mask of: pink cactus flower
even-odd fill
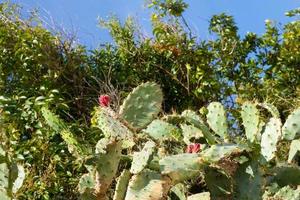
[[[104,107],[108,107],[110,102],[110,97],[107,95],[101,95],[98,99],[100,106]]]
[[[188,145],[186,151],[186,153],[198,153],[201,149],[201,145],[198,143],[192,143]]]

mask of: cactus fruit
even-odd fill
[[[223,158],[231,155],[232,154],[240,154],[247,148],[241,145],[233,144],[226,144],[224,145],[213,145],[208,149],[205,150],[201,152],[201,156],[204,161],[210,163],[215,163],[222,159]]]
[[[108,107],[110,103],[110,97],[107,95],[102,95],[98,98],[98,102],[100,106],[104,107]]]
[[[300,150],[300,139],[296,140],[293,140],[290,145],[289,155],[288,158],[288,162],[291,163],[293,159],[294,159],[298,152],[299,154]]]
[[[208,143],[209,144],[211,145],[216,144],[217,140],[214,135],[210,132],[209,128],[205,125],[201,118],[193,111],[189,110],[184,110],[186,111],[182,112],[181,116],[183,116],[187,122],[191,124],[202,131],[203,134]]]
[[[248,140],[253,143],[257,138],[257,136],[259,129],[259,118],[258,109],[256,108],[256,104],[251,103],[249,102],[245,102],[242,106],[241,115],[243,123],[243,125],[245,129],[245,133]]]
[[[191,139],[194,139],[192,140],[203,138],[204,136],[201,130],[192,125],[182,124],[180,126],[182,131],[183,139],[183,140],[187,145],[191,143]]]
[[[124,200],[125,196],[126,196],[126,192],[131,175],[129,171],[125,169],[118,178],[114,195],[113,200]]]
[[[200,170],[203,165],[201,160],[197,154],[188,154],[184,153],[186,154],[179,154],[166,157],[162,158],[159,162],[160,168],[161,173],[164,175],[168,175],[171,179],[173,183],[176,183],[181,182],[185,180],[188,180],[195,177],[199,175],[200,171]]]
[[[148,125],[146,129],[143,130],[144,132],[153,138],[157,140],[171,139],[173,136],[178,134],[179,130],[176,126],[173,125],[168,123],[161,120],[155,120],[150,124]]]
[[[130,179],[128,187],[126,194],[125,200],[165,200],[170,187],[170,181],[168,177],[163,176],[157,172],[149,170],[144,170],[140,173],[135,175]]]
[[[203,192],[201,193],[195,194],[187,197],[187,200],[208,200],[212,199],[210,197],[210,193],[208,192]]]
[[[155,150],[156,145],[154,142],[150,141],[148,141],[145,145],[141,152],[136,152],[133,154],[133,158],[131,167],[130,171],[132,174],[136,174],[141,172],[147,165],[151,160]]]
[[[147,82],[140,85],[133,90],[127,97],[124,101],[122,106],[121,106],[119,114],[121,118],[125,120],[133,127],[137,129],[141,129],[145,127],[157,116],[161,109],[161,105],[163,100],[163,95],[161,90],[158,84],[151,82]]]
[[[265,161],[269,161],[274,158],[276,150],[277,143],[281,136],[281,120],[277,118],[271,118],[269,122],[266,125],[264,133],[262,134],[261,141],[261,152],[262,156],[267,160]]]
[[[198,153],[201,149],[201,144],[197,143],[192,143],[188,145],[186,151],[186,153]]]
[[[207,117],[207,121],[211,129],[218,135],[223,139],[226,141],[229,139],[228,130],[227,132],[228,126],[227,128],[226,114],[224,108],[222,104],[218,102],[213,102],[209,104],[207,108],[208,110]]]
[[[259,103],[258,105],[264,108],[269,111],[274,118],[280,118],[280,114],[278,110],[273,104],[267,103]]]

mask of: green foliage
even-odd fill
[[[27,18],[23,17],[21,8],[17,5],[0,2],[0,141],[5,150],[0,149],[0,199],[77,199],[80,195],[82,199],[104,199],[108,198],[132,200],[137,199],[153,200],[171,197],[180,193],[182,199],[204,198],[261,199],[263,189],[267,199],[298,199],[299,171],[298,143],[299,131],[299,80],[300,48],[299,43],[300,23],[297,19],[281,26],[267,19],[265,33],[261,36],[251,33],[240,36],[233,16],[222,13],[211,17],[209,28],[213,39],[199,40],[194,34],[183,15],[188,6],[183,0],[151,0],[148,5],[153,8],[151,20],[153,36],[147,37],[142,35],[134,19],[129,17],[123,24],[116,16],[100,23],[109,30],[116,45],[106,44],[90,51],[55,30],[45,30],[42,20],[35,14]],[[111,107],[94,109],[98,94],[108,94],[111,98]],[[200,153],[183,154],[187,144],[200,143]],[[299,8],[285,13],[290,17],[299,16]],[[181,184],[181,190],[169,189],[177,183]],[[279,118],[285,122],[282,128]],[[156,143],[149,142],[152,136]],[[200,109],[200,114],[193,111]],[[242,112],[237,111],[240,105]]]

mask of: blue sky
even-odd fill
[[[34,8],[40,9],[42,15],[45,19],[50,21],[50,17],[60,26],[66,27],[65,29],[76,33],[78,38],[78,42],[85,45],[90,48],[97,47],[100,43],[111,42],[111,39],[107,31],[98,27],[97,17],[106,18],[113,14],[123,20],[130,15],[135,17],[142,28],[142,32],[146,35],[151,35],[150,23],[149,18],[150,12],[145,6],[145,0],[15,0],[12,2],[17,2],[23,6],[27,10]],[[201,39],[207,39],[211,37],[207,31],[208,21],[212,15],[224,12],[233,15],[240,29],[240,33],[253,32],[260,34],[264,33],[264,22],[267,18],[278,22],[285,23],[291,20],[283,14],[287,11],[300,6],[299,0],[210,0],[186,0],[189,6],[184,16],[190,25],[193,31]]]

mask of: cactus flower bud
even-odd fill
[[[186,153],[198,153],[201,149],[201,145],[198,143],[192,143],[188,145],[186,151]]]
[[[110,97],[107,95],[101,95],[98,99],[100,106],[104,107],[108,107],[110,102]]]

